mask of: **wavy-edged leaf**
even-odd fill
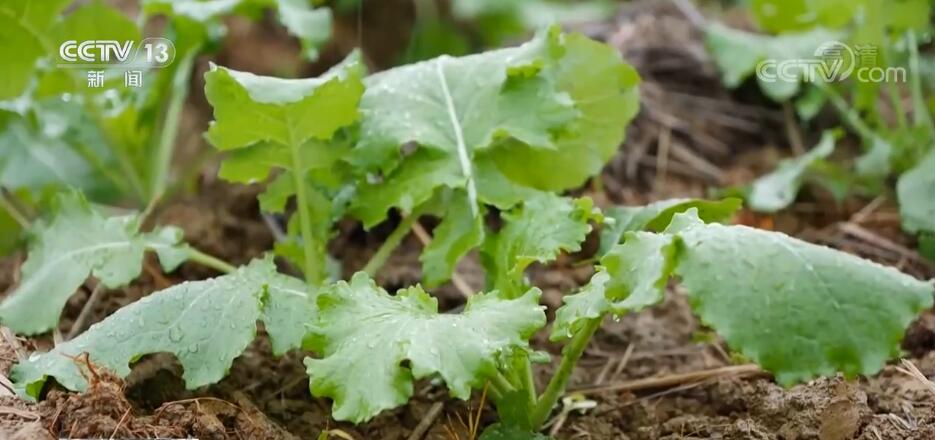
[[[121,287],[141,274],[144,250],[152,249],[158,252],[166,270],[172,270],[185,259],[180,230],[173,228],[163,228],[150,233],[140,233],[136,216],[113,217],[105,218],[91,208],[83,196],[77,193],[64,193],[57,198],[54,217],[48,225],[38,225],[34,232],[35,240],[30,247],[28,258],[22,266],[22,281],[0,306],[0,322],[19,333],[34,334],[46,331],[54,327],[68,298],[92,275],[108,288]]]
[[[781,161],[776,170],[755,180],[752,184],[747,195],[747,202],[751,209],[762,212],[777,212],[793,203],[810,169],[816,162],[826,158],[832,154],[834,150],[835,139],[831,132],[825,132],[817,145],[806,153],[798,157]]]
[[[631,231],[626,233],[625,243],[614,246],[601,260],[601,265],[588,284],[581,288],[579,293],[564,297],[564,304],[557,312],[551,336],[551,340],[559,340],[572,337],[583,325],[585,321],[601,317],[608,313],[619,315],[654,305],[662,301],[667,281],[676,263],[677,239],[671,235],[646,232],[635,232]]]
[[[886,360],[899,354],[899,343],[907,326],[922,311],[932,306],[933,283],[919,281],[896,270],[833,249],[804,242],[780,233],[758,230],[742,226],[705,225],[691,212],[676,215],[670,232],[680,236],[682,244],[675,272],[686,289],[691,306],[705,324],[716,330],[730,346],[774,373],[778,383],[787,384],[842,372],[849,376],[875,373],[882,368]]]
[[[319,317],[307,340],[315,351],[323,355],[321,359],[306,358],[311,390],[316,396],[332,398],[334,402],[332,415],[337,420],[360,422],[369,420],[381,411],[403,405],[413,394],[413,380],[437,374],[444,380],[453,396],[463,399],[469,398],[472,388],[481,387],[488,378],[496,372],[498,354],[515,349],[527,349],[529,336],[545,324],[545,315],[538,303],[540,293],[536,288],[515,299],[508,299],[495,292],[472,296],[461,314],[438,314],[436,300],[417,287],[401,290],[394,296],[389,295],[363,273],[357,273],[349,283],[341,281],[320,291],[317,301]]]
[[[605,227],[601,230],[601,241],[598,253],[599,257],[604,255],[620,242],[625,232],[646,230],[656,232],[663,232],[671,221],[674,215],[695,207],[702,221],[722,223],[729,221],[734,214],[742,205],[742,200],[737,198],[727,198],[716,201],[700,199],[677,198],[658,201],[642,206],[615,206],[604,210],[604,216],[614,221],[605,223]]]
[[[33,355],[13,367],[11,377],[19,394],[28,399],[37,399],[45,381],[50,377],[68,389],[79,391],[87,389],[87,383],[76,357],[86,353],[94,366],[108,368],[124,378],[130,373],[130,364],[145,354],[164,352],[175,354],[184,369],[183,375],[187,388],[192,389],[219,381],[227,372],[232,362],[255,337],[257,319],[263,320],[273,342],[274,352],[281,353],[299,345],[304,334],[304,325],[314,320],[314,302],[301,281],[278,273],[270,259],[255,261],[231,274],[203,281],[186,282],[152,294],[119,310],[74,339],[59,345],[48,353]]]
[[[542,190],[559,191],[580,186],[590,177],[597,174],[617,151],[625,135],[625,128],[639,110],[639,77],[636,70],[623,61],[617,49],[589,39],[581,34],[570,34],[563,37],[564,55],[553,72],[548,72],[557,88],[570,96],[579,116],[564,127],[556,139],[554,148],[545,149],[540,146],[514,140],[506,142],[489,153],[505,176],[520,184]]]
[[[503,214],[505,225],[497,234],[488,235],[482,247],[482,261],[494,287],[509,297],[521,294],[526,289],[524,279],[524,270],[533,262],[545,263],[554,260],[560,252],[575,252],[581,249],[581,244],[592,229],[590,221],[600,222],[603,218],[590,198],[570,199],[548,193],[541,193],[525,201],[522,206]]]
[[[842,372],[849,376],[877,373],[887,359],[899,355],[899,343],[907,326],[922,311],[932,306],[935,283],[919,281],[896,270],[833,249],[804,242],[783,234],[744,227],[703,223],[693,209],[676,215],[664,233],[628,232],[625,244],[616,246],[602,261],[604,265],[579,294],[566,297],[566,304],[558,311],[552,339],[562,339],[575,332],[584,321],[643,307],[659,301],[669,272],[680,278],[686,290],[690,305],[704,323],[718,332],[731,347],[774,373],[778,382],[787,384]]]
[[[286,79],[256,75],[215,66],[205,76],[205,94],[214,111],[214,119],[207,133],[208,140],[219,150],[230,150],[259,145],[274,149],[278,146],[300,149],[310,140],[329,141],[338,129],[354,123],[358,117],[357,104],[363,89],[361,79],[363,68],[359,61],[359,57],[356,53],[320,77],[299,79]],[[270,152],[277,157],[286,157],[288,161],[279,166],[294,166],[294,155]]]
[[[577,116],[577,112],[567,94],[557,88],[546,72],[553,68],[566,51],[557,28],[553,28],[521,46],[457,58],[446,56],[377,73],[366,79],[367,89],[361,101],[362,118],[359,143],[356,148],[355,161],[361,165],[391,170],[398,164],[395,174],[411,175],[404,168],[420,165],[412,157],[400,155],[400,145],[416,143],[419,150],[429,150],[452,174],[444,179],[435,179],[428,191],[442,185],[465,189],[474,207],[472,212],[476,216],[479,197],[475,157],[479,152],[493,148],[501,139],[512,138],[542,148],[554,148],[554,135]],[[368,212],[367,223],[379,223],[397,200],[390,198],[379,205],[367,206],[363,202],[355,203],[354,211]],[[383,185],[393,187],[394,174],[388,174]]]

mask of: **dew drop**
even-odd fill
[[[183,333],[181,329],[177,326],[172,326],[174,327],[171,327],[168,334],[170,341],[175,342],[180,342],[183,338]]]

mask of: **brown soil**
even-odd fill
[[[697,324],[677,286],[672,286],[664,305],[605,323],[582,358],[570,384],[573,397],[596,401],[595,408],[558,417],[549,428],[558,439],[654,439],[873,440],[935,439],[935,394],[920,381],[890,366],[876,376],[850,381],[839,378],[823,379],[784,390],[762,374],[725,374],[697,381],[611,392],[638,379],[710,370],[738,363],[721,341]],[[477,410],[479,395],[467,403],[450,399],[443,388],[427,382],[417,384],[415,397],[408,405],[385,413],[358,427],[331,420],[328,401],[310,397],[300,351],[278,358],[271,356],[268,338],[262,333],[235,362],[228,377],[216,385],[193,391],[184,390],[177,362],[170,355],[145,356],[125,381],[98,370],[88,394],[69,393],[53,387],[40,404],[29,404],[7,394],[2,381],[19,354],[52,346],[50,337],[15,340],[19,353],[6,338],[0,338],[0,439],[181,437],[193,436],[205,439],[311,439],[330,429],[334,438],[406,440],[423,420],[432,420],[424,439],[468,438],[465,422]],[[627,141],[596,183],[577,193],[592,196],[599,205],[636,204],[670,197],[705,196],[711,188],[741,184],[770,169],[781,157],[791,154],[783,110],[764,101],[753,88],[730,92],[722,88],[694,29],[668,1],[628,4],[613,23],[595,27],[608,42],[617,46],[643,75],[644,108],[628,132]],[[913,256],[911,238],[901,234],[892,196],[870,210],[870,200],[854,198],[838,205],[820,190],[808,190],[792,208],[778,216],[741,215],[738,222],[785,232],[852,252],[927,278],[935,277],[935,267]],[[258,213],[255,187],[235,187],[215,182],[207,169],[196,194],[168,202],[154,216],[156,223],[182,226],[190,243],[239,265],[272,247],[273,235]],[[110,293],[94,308],[92,323],[154,291],[187,279],[198,279],[213,275],[209,269],[187,264],[174,274],[163,275],[153,259],[141,278],[128,287]],[[588,280],[591,270],[575,264],[594,250],[591,236],[584,253],[530,269],[530,277],[544,292],[543,301],[553,313],[563,296]],[[383,225],[368,233],[352,222],[344,222],[331,253],[342,262],[346,275],[361,267],[394,225]],[[908,357],[927,377],[935,377],[935,313],[929,312],[912,325],[903,344]],[[420,281],[419,242],[410,236],[377,278],[390,290]],[[236,24],[229,38],[263,45],[252,53],[290,53],[297,48],[270,26]],[[90,289],[81,289],[67,304],[59,330],[67,334],[88,296]],[[16,283],[22,254],[0,260],[0,293]],[[483,275],[475,255],[464,261],[458,271],[472,287],[483,287]],[[257,66],[226,52],[218,57],[245,70],[275,72],[281,56]],[[444,309],[456,308],[464,301],[451,285],[435,290]],[[196,121],[208,120],[210,114],[199,93],[194,93],[186,109]],[[561,347],[547,341],[542,331],[533,344],[557,357]],[[808,146],[822,129],[822,119],[801,134]],[[201,127],[192,122],[187,142],[199,148]],[[342,19],[338,31],[354,35],[356,20]],[[548,378],[552,365],[536,368],[540,387]],[[495,422],[495,414],[486,406],[481,419],[484,424]],[[324,56],[339,59],[340,43]],[[387,64],[392,57],[384,54],[375,64]],[[365,28],[377,18],[364,15]],[[859,232],[841,225],[858,225]]]

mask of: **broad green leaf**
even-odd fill
[[[832,132],[825,132],[820,141],[813,149],[799,157],[792,159],[783,160],[773,172],[757,179],[751,186],[747,195],[747,203],[753,210],[763,212],[777,212],[793,203],[812,165],[816,162],[826,158],[833,153],[835,140]]]
[[[287,147],[292,154],[290,161],[279,165],[288,168],[295,167],[294,159],[310,140],[326,141],[332,138],[337,130],[355,122],[358,116],[357,103],[363,90],[361,80],[362,68],[355,53],[344,62],[318,78],[288,79],[265,77],[215,66],[205,75],[207,99],[214,109],[215,120],[209,128],[207,135],[210,142],[219,150],[231,150],[269,143],[268,148]]]
[[[349,283],[342,281],[321,290],[317,300],[319,317],[308,339],[313,350],[321,355],[321,359],[306,358],[311,392],[317,396],[331,398],[334,402],[332,417],[357,423],[372,419],[378,412],[405,404],[413,392],[413,380],[438,374],[444,380],[452,395],[462,400],[470,397],[471,389],[482,387],[486,380],[497,371],[497,358],[505,351],[528,348],[528,338],[545,324],[545,316],[538,302],[540,293],[535,288],[515,299],[508,299],[495,292],[472,296],[461,314],[438,314],[436,300],[417,287],[401,290],[394,296],[389,295],[363,273],[357,273]]]
[[[900,176],[897,185],[897,191],[902,219],[903,229],[911,233],[924,233],[935,234],[935,150],[933,150],[914,168]]]
[[[79,42],[91,40],[115,40],[120,42],[127,41],[139,42],[141,38],[141,32],[133,21],[118,10],[107,5],[100,0],[96,0],[76,9],[67,15],[64,19],[51,29],[52,39],[55,48],[64,41],[73,40]]]
[[[677,198],[658,201],[642,206],[615,206],[605,210],[603,214],[614,222],[606,221],[601,233],[601,242],[597,255],[602,256],[619,243],[625,232],[646,230],[660,232],[666,229],[675,214],[687,211],[692,208],[696,208],[700,218],[706,222],[727,222],[742,205],[742,200],[737,198],[728,198],[718,201],[714,201],[698,199]]]
[[[542,148],[554,148],[554,135],[578,114],[567,94],[558,90],[548,74],[569,48],[564,47],[557,29],[553,28],[521,46],[457,58],[446,56],[377,73],[366,79],[367,89],[360,103],[362,116],[359,142],[356,148],[355,162],[361,165],[390,171],[398,164],[394,173],[387,175],[383,185],[390,188],[398,186],[393,181],[395,175],[412,176],[418,173],[405,171],[408,166],[423,166],[427,154],[451,173],[427,183],[435,186],[420,190],[420,198],[442,184],[465,189],[472,204],[472,215],[477,215],[479,198],[475,157],[479,152],[493,148],[500,141],[511,138]],[[368,206],[362,201],[356,202],[354,211],[378,212],[382,215],[368,214],[367,224],[381,221],[397,200],[391,197],[381,203]],[[429,150],[421,156],[401,156],[400,146],[416,142],[419,151]]]
[[[582,287],[579,293],[564,297],[565,304],[557,311],[550,339],[557,340],[569,338],[582,327],[585,321],[601,317],[609,313],[620,315],[654,305],[662,301],[667,281],[676,263],[677,241],[672,235],[630,231],[626,233],[625,243],[614,246],[601,260],[601,265],[587,286]]]
[[[703,223],[693,209],[676,215],[664,233],[629,232],[625,243],[617,246],[602,261],[603,266],[579,294],[566,297],[566,303],[557,313],[552,339],[563,339],[574,333],[584,321],[599,318],[607,313],[620,313],[654,304],[662,299],[662,290],[670,272],[680,279],[686,290],[690,305],[703,323],[717,331],[731,347],[773,373],[779,382],[785,385],[842,372],[848,376],[877,373],[887,359],[899,355],[899,342],[906,328],[917,315],[931,306],[935,283],[919,281],[896,270],[829,248],[807,243],[782,234],[745,227]]]
[[[38,37],[18,19],[5,10],[0,10],[0,59],[4,60],[0,70],[4,79],[0,84],[0,100],[15,98],[23,93],[29,84],[35,70],[36,62],[45,52]]]
[[[737,30],[715,23],[706,29],[705,42],[721,74],[723,83],[730,88],[736,88],[749,77],[754,75],[760,62],[769,59],[779,62],[795,59],[816,59],[815,50],[824,43],[840,40],[843,35],[838,32],[817,28],[805,32],[789,33],[778,36],[759,35]],[[777,78],[773,81],[766,79],[758,79],[759,84],[764,93],[775,101],[783,101],[797,94],[800,89],[801,71],[796,71],[796,78],[793,82]]]
[[[449,280],[459,260],[471,250],[483,243],[484,235],[483,216],[471,216],[471,206],[466,194],[461,191],[455,191],[445,203],[446,209],[438,226],[434,229],[432,241],[426,246],[419,258],[422,263],[423,271],[423,281],[427,287],[435,287]]]
[[[28,259],[23,265],[21,282],[0,306],[0,322],[18,333],[27,334],[41,333],[55,327],[67,299],[92,275],[105,287],[114,288],[127,284],[141,273],[144,250],[151,249],[158,252],[165,270],[172,270],[184,260],[180,231],[171,227],[144,234],[139,232],[138,219],[134,216],[104,218],[91,208],[82,195],[75,193],[67,193],[57,197],[54,217],[49,224],[39,224],[34,231],[35,239],[30,247]]]
[[[45,381],[51,377],[67,389],[81,391],[87,389],[87,372],[83,374],[74,358],[86,352],[95,366],[110,369],[123,378],[130,373],[130,364],[146,354],[165,352],[175,354],[184,369],[183,375],[187,388],[192,389],[219,381],[228,371],[233,361],[255,337],[257,320],[263,320],[272,339],[274,351],[278,353],[297,347],[304,335],[304,325],[314,319],[313,301],[301,281],[277,273],[270,259],[255,261],[231,274],[203,281],[186,282],[152,294],[119,310],[74,339],[59,345],[48,353],[36,354],[14,366],[11,373],[17,392],[26,399],[37,399]]]
[[[692,307],[703,323],[715,329],[731,347],[775,374],[778,383],[785,384],[808,380],[818,375],[828,376],[840,371],[849,376],[875,373],[882,368],[886,360],[900,353],[899,343],[906,328],[920,312],[932,306],[933,283],[919,281],[896,270],[829,248],[803,242],[780,233],[758,230],[742,226],[705,225],[690,213],[676,215],[670,230],[682,240],[675,273],[682,281]]]
[[[61,12],[70,2],[70,0],[0,0],[0,10],[8,13],[19,21],[22,25],[31,30],[38,35],[48,29]]]
[[[580,186],[590,177],[596,175],[617,151],[624,138],[626,126],[635,116],[639,108],[638,74],[632,67],[623,62],[617,49],[575,33],[564,37],[565,54],[554,73],[554,80],[560,90],[568,93],[580,115],[566,126],[555,141],[555,148],[549,149],[515,140],[507,142],[490,152],[497,165],[506,176],[520,184],[542,190],[559,191]]]
[[[510,298],[519,295],[526,289],[524,279],[524,270],[533,262],[545,263],[553,260],[562,252],[575,252],[581,250],[581,244],[592,229],[590,221],[602,222],[603,218],[590,198],[570,199],[547,193],[542,193],[524,202],[522,206],[502,215],[506,225],[496,234],[488,235],[482,247],[482,261],[490,278],[487,282]]]
[[[75,139],[66,131],[71,124],[68,120],[53,112],[42,112],[44,119],[38,122],[41,126],[35,127],[24,117],[18,116],[12,117],[5,128],[0,134],[0,185],[13,189],[27,189],[35,191],[50,187],[67,186],[78,188],[94,193],[96,188],[101,186],[99,180],[95,178],[95,168],[70,141]]]

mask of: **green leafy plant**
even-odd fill
[[[783,162],[776,171],[754,182],[746,195],[750,208],[772,213],[791,204],[804,181],[814,181],[827,187],[838,199],[849,193],[879,193],[886,177],[897,176],[897,194],[906,232],[918,235],[920,251],[930,257],[935,225],[930,214],[923,219],[920,213],[931,212],[935,203],[929,195],[935,188],[930,180],[922,178],[931,168],[929,157],[935,154],[935,124],[925,103],[918,35],[930,33],[931,3],[924,1],[885,2],[880,0],[791,2],[760,0],[751,3],[749,11],[761,28],[774,35],[757,34],[731,29],[717,23],[705,26],[706,42],[727,86],[735,87],[754,74],[759,63],[767,59],[778,61],[815,58],[818,47],[842,40],[849,45],[852,59],[842,58],[840,69],[878,68],[887,75],[884,82],[873,82],[869,76],[854,74],[846,81],[824,81],[819,74],[803,87],[803,71],[793,78],[768,81],[758,77],[757,81],[765,95],[777,101],[794,101],[800,117],[807,121],[828,103],[838,112],[844,125],[858,135],[866,151],[850,166],[840,166],[825,160],[833,149],[834,141],[825,136],[813,150],[798,158]],[[894,117],[887,121],[880,113],[883,102],[891,108]],[[911,109],[906,109],[903,103],[905,94],[912,101]],[[904,69],[902,75],[890,68],[898,66]],[[871,56],[862,56],[858,50],[868,51]]]
[[[40,2],[33,0],[0,0],[0,44],[10,61],[1,68],[7,81],[0,87],[0,193],[0,230],[8,237],[16,237],[27,228],[32,215],[26,207],[45,208],[47,194],[67,188],[81,189],[92,201],[107,203],[131,203],[139,209],[173,191],[170,169],[175,142],[196,56],[216,47],[224,29],[221,19],[226,15],[239,14],[257,18],[264,9],[276,8],[284,25],[301,40],[305,55],[311,59],[330,33],[330,11],[326,8],[314,9],[302,0],[257,1],[251,0],[168,1],[154,0],[144,1],[140,22],[161,14],[169,17],[163,35],[175,43],[175,62],[161,69],[151,69],[139,88],[85,87],[84,70],[58,68],[58,46],[65,41],[111,40],[140,42],[143,36],[142,27],[121,12],[96,0],[61,15],[69,1]],[[124,76],[116,66],[106,71],[108,87]],[[17,244],[11,239],[0,251],[8,250]]]
[[[139,234],[136,219],[107,218],[94,214],[78,196],[60,202],[67,214],[50,222],[30,258],[28,279],[70,254],[56,237],[71,221],[92,232],[68,249],[96,248],[98,241],[118,241],[126,254],[96,249],[68,270],[74,280],[96,274],[116,285],[132,278],[138,256],[149,246],[169,267],[186,258],[209,264],[226,275],[169,287],[120,310],[73,339],[18,363],[10,373],[18,394],[39,400],[50,377],[72,391],[87,388],[79,356],[126,377],[131,363],[148,353],[172,352],[182,363],[187,388],[218,382],[255,335],[257,321],[263,321],[276,354],[300,347],[311,353],[305,360],[312,394],[332,399],[334,419],[361,423],[412,398],[415,380],[436,377],[456,398],[467,399],[476,390],[487,389],[501,418],[481,438],[535,439],[564,392],[573,369],[606,315],[623,315],[660,303],[669,280],[680,279],[700,320],[720,333],[731,347],[769,370],[784,385],[841,372],[848,376],[874,373],[899,352],[899,341],[911,320],[931,305],[934,285],[848,254],[772,232],[725,225],[740,201],[671,200],[643,207],[618,207],[601,214],[590,199],[562,197],[557,192],[576,186],[601,169],[625,134],[619,124],[636,113],[638,76],[608,46],[550,28],[523,46],[459,58],[444,57],[367,76],[354,55],[319,78],[291,80],[263,77],[215,66],[206,74],[206,94],[216,114],[206,136],[215,147],[228,153],[220,175],[238,182],[269,180],[260,202],[264,211],[285,213],[293,200],[287,245],[278,252],[303,269],[306,282],[278,273],[270,256],[237,269],[187,249],[168,228]],[[437,301],[420,285],[389,294],[370,277],[416,221],[424,213],[442,217],[423,258],[428,286],[449,279],[459,258],[477,248],[488,277],[485,292],[471,295],[461,313],[440,313]],[[527,268],[579,250],[595,225],[603,225],[601,249],[593,278],[557,310],[550,338],[565,345],[552,378],[541,388],[532,375],[532,363],[551,361],[549,354],[534,351],[528,342],[547,322],[539,291],[524,275]],[[370,227],[384,221],[395,208],[403,219],[364,269],[347,280],[329,281],[325,248],[335,220],[351,215]],[[490,227],[488,217],[499,216],[499,228]]]
[[[334,139],[338,131],[354,123],[358,117],[357,105],[363,91],[362,74],[363,68],[354,54],[347,60],[319,78],[300,80],[286,80],[264,77],[217,67],[206,75],[206,94],[215,111],[215,119],[207,134],[209,141],[220,150],[233,150],[224,163],[219,175],[233,181],[246,182],[266,179],[274,168],[282,171],[261,197],[261,208],[269,212],[284,212],[288,198],[294,195],[298,212],[289,226],[290,234],[303,244],[299,262],[310,285],[317,285],[325,280],[325,245],[330,237],[332,222],[341,217],[343,210],[338,195],[348,179],[336,168],[348,149]]]

